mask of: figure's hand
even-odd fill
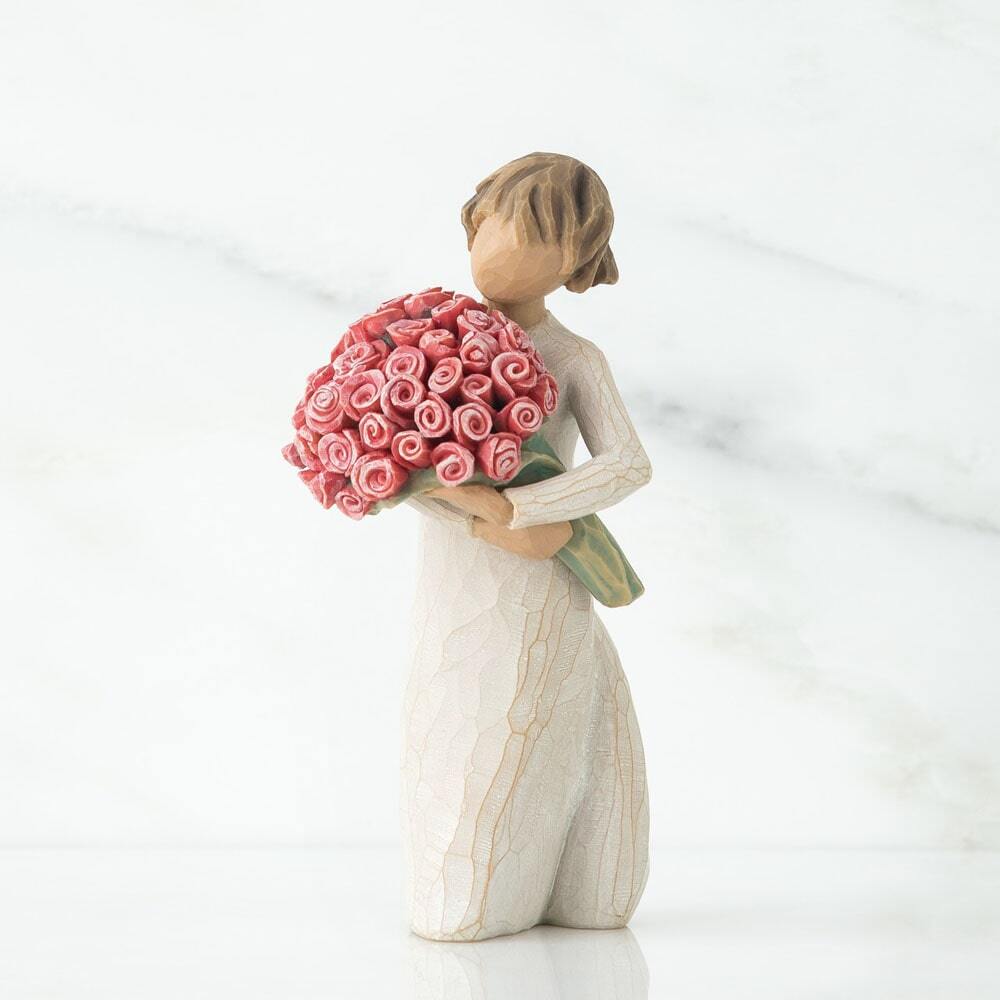
[[[440,499],[465,512],[490,524],[504,526],[509,523],[513,515],[513,505],[495,488],[484,485],[460,485],[452,487],[441,486],[427,491],[427,495]]]
[[[513,529],[500,525],[490,523],[476,516],[473,521],[471,528],[473,535],[493,545],[526,558],[542,560],[552,557],[569,541],[573,533],[570,523],[565,521],[519,529]]]

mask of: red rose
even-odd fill
[[[350,331],[359,339],[374,341],[384,333],[389,324],[404,318],[405,314],[403,308],[384,308],[364,316],[350,326]]]
[[[410,374],[419,379],[423,380],[428,364],[426,356],[419,347],[411,346],[401,346],[392,351],[386,359],[382,369],[388,380],[398,374]]]
[[[541,373],[538,378],[536,385],[529,390],[529,395],[539,406],[546,416],[551,415],[557,408],[559,397],[559,389],[555,380],[549,373]]]
[[[302,427],[297,431],[294,443],[298,456],[304,468],[314,471],[319,471],[322,467],[317,452],[317,446],[320,436],[307,427]]]
[[[436,364],[427,381],[428,389],[438,394],[450,403],[455,401],[459,398],[461,385],[463,378],[463,369],[461,360],[457,357],[449,357],[442,359]]]
[[[291,442],[282,448],[281,453],[285,460],[297,468],[301,469],[305,468],[305,464],[300,456],[295,442]]]
[[[358,427],[358,431],[363,446],[370,451],[380,451],[389,449],[394,436],[401,428],[380,412],[370,412],[361,417]]]
[[[468,333],[486,333],[496,339],[503,326],[498,320],[483,310],[477,309],[468,309],[457,318],[457,328],[459,335],[463,336]]]
[[[341,391],[331,383],[326,383],[318,388],[308,400],[304,410],[304,422],[307,427],[318,434],[324,434],[342,428],[345,422],[345,413],[341,401]]]
[[[362,498],[374,502],[387,499],[395,495],[406,481],[408,477],[408,472],[385,452],[364,454],[353,467],[351,474],[352,482],[355,489]]]
[[[370,342],[363,342],[355,344],[348,348],[334,360],[331,367],[332,373],[338,376],[346,376],[354,373],[376,368],[386,357],[389,352],[388,346],[382,339]]]
[[[475,471],[475,458],[470,450],[457,442],[445,442],[436,446],[430,454],[439,480],[445,486],[456,486],[471,478]]]
[[[489,374],[474,374],[465,377],[460,388],[460,395],[464,402],[481,402],[488,406],[492,406],[495,398],[493,384]]]
[[[318,442],[317,453],[322,466],[326,470],[339,473],[343,475],[351,475],[353,467],[363,452],[360,434],[357,430],[351,429],[324,435]]]
[[[487,478],[497,482],[507,482],[515,476],[521,466],[521,440],[516,434],[502,432],[490,436],[480,443],[477,449],[476,456],[479,468]]]
[[[381,371],[374,369],[355,373],[347,378],[341,389],[341,397],[344,410],[349,417],[358,422],[364,413],[378,411],[381,392],[386,383],[386,378]]]
[[[484,373],[489,371],[492,360],[499,354],[499,345],[495,338],[488,334],[480,333],[472,333],[465,336],[459,350],[459,356],[467,373]]]
[[[519,395],[527,394],[537,383],[537,373],[531,361],[523,352],[503,352],[494,359],[491,366],[492,381],[496,395],[504,404]]]
[[[360,496],[352,486],[345,486],[335,495],[335,504],[340,511],[352,519],[359,520],[364,517],[372,505],[369,501]]]
[[[319,471],[305,470],[299,473],[299,477],[309,488],[317,500],[326,510],[334,504],[336,494],[343,488],[345,481],[345,476],[325,471]]]
[[[458,356],[459,344],[456,336],[447,330],[436,328],[423,334],[420,339],[419,346],[425,353],[431,362],[435,363],[446,357]]]
[[[408,297],[404,303],[404,311],[409,319],[420,319],[429,317],[433,307],[451,298],[451,293],[442,291],[441,287],[432,287],[424,290]]]
[[[458,331],[457,318],[467,309],[480,309],[480,304],[470,297],[463,295],[458,295],[453,298],[440,302],[431,309],[431,317],[437,326],[444,327],[454,333]]]
[[[511,432],[524,440],[540,429],[544,418],[542,409],[533,399],[521,397],[510,402],[497,414],[497,423],[501,431]]]
[[[383,413],[391,420],[401,426],[413,426],[413,413],[416,407],[425,398],[426,390],[422,382],[411,374],[399,374],[387,381],[380,394],[380,406]]]
[[[447,402],[438,394],[431,392],[415,408],[413,416],[418,431],[427,438],[441,438],[448,434],[452,425],[452,412]]]
[[[395,435],[391,444],[391,453],[393,458],[405,468],[414,470],[428,467],[431,463],[431,446],[427,439],[417,430],[403,430]]]
[[[417,346],[423,334],[435,329],[434,322],[429,319],[402,319],[391,324],[386,328],[386,333],[397,347],[404,346]]]
[[[468,447],[473,447],[479,442],[483,440],[491,433],[493,426],[493,411],[480,401],[474,401],[459,406],[453,411],[452,420],[455,438],[458,442]]]
[[[387,309],[403,309],[405,301],[409,296],[407,293],[388,300],[386,300],[377,306],[376,313],[380,312]]]

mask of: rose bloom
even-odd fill
[[[390,324],[386,329],[386,333],[397,347],[404,346],[417,346],[423,334],[435,329],[433,321],[428,319],[403,319]]]
[[[419,346],[431,362],[435,363],[446,357],[458,356],[459,350],[459,344],[455,335],[447,330],[436,328],[420,336]]]
[[[411,346],[401,346],[392,351],[385,360],[382,369],[388,380],[398,374],[410,374],[423,381],[428,365],[426,356],[419,347]]]
[[[352,519],[359,520],[364,517],[372,506],[371,502],[365,499],[351,486],[345,486],[335,495],[335,504],[340,511]]]
[[[413,425],[413,411],[426,395],[426,390],[422,382],[413,375],[399,374],[387,381],[381,392],[380,401],[381,410],[390,420],[404,427]]]
[[[391,445],[391,455],[403,467],[412,470],[416,470],[430,466],[432,445],[419,431],[410,429],[401,431],[394,436]]]
[[[328,382],[333,378],[334,372],[332,365],[328,364],[317,369],[307,377],[305,394],[307,397],[312,393],[320,386]]]
[[[304,423],[311,430],[319,434],[337,430],[344,426],[346,415],[343,408],[340,390],[331,383],[326,383],[318,388],[307,401],[304,410]]]
[[[331,368],[333,373],[342,377],[377,367],[389,353],[388,345],[383,341],[377,340],[372,342],[363,342],[352,345],[333,360]]]
[[[456,486],[471,478],[475,471],[475,457],[469,449],[456,442],[444,442],[436,446],[433,450],[431,456],[439,481],[445,486]]]
[[[459,294],[451,299],[443,301],[431,309],[431,317],[437,326],[446,328],[454,333],[458,331],[457,322],[458,316],[468,309],[478,310],[481,305],[469,296]]]
[[[356,422],[366,413],[377,411],[380,406],[380,394],[387,380],[381,371],[374,369],[355,373],[348,377],[341,388],[341,398],[345,413]]]
[[[416,427],[421,434],[428,438],[442,438],[450,432],[452,425],[452,414],[451,409],[446,401],[436,393],[430,392],[416,407],[413,414]]]
[[[495,340],[503,328],[502,324],[493,316],[483,310],[470,308],[457,318],[457,328],[459,335],[463,336],[468,333],[485,333],[491,335]]]
[[[522,439],[526,439],[539,430],[542,424],[544,417],[541,407],[532,399],[524,397],[520,397],[507,404],[497,415],[497,424],[501,430],[513,433]]]
[[[479,442],[483,440],[491,433],[493,426],[493,411],[479,400],[461,405],[455,409],[452,416],[452,424],[456,441],[469,447],[474,447]]]
[[[317,451],[322,467],[330,471],[346,475],[350,475],[355,464],[364,451],[359,431],[351,429],[326,434],[319,441]]]
[[[364,499],[374,502],[388,499],[396,494],[408,478],[408,472],[386,452],[364,454],[355,464],[351,473],[352,484],[359,495]]]
[[[478,333],[471,333],[464,338],[459,349],[459,356],[467,373],[484,373],[489,371],[492,360],[499,354],[499,345],[495,338],[488,334]]]
[[[501,350],[505,352],[513,352],[525,350],[530,344],[524,330],[517,324],[512,321],[506,321],[502,326],[497,338],[501,346]]]
[[[549,373],[543,373],[538,376],[538,380],[535,386],[529,390],[529,395],[540,407],[544,415],[551,415],[558,407],[559,393],[558,386],[554,378]]]
[[[429,318],[433,307],[451,299],[451,293],[442,291],[441,287],[433,287],[414,294],[405,299],[403,308],[407,316],[411,319]]]
[[[461,360],[457,357],[449,357],[441,360],[436,364],[427,381],[428,390],[435,392],[451,404],[460,398],[460,390],[464,374]]]
[[[305,464],[299,454],[295,441],[286,445],[281,449],[281,453],[287,462],[297,468],[301,469],[305,468]]]
[[[515,434],[502,432],[489,436],[477,446],[476,458],[480,469],[487,478],[499,482],[507,482],[515,476],[521,466],[521,439]]]
[[[325,509],[329,509],[334,503],[336,494],[344,487],[345,477],[339,474],[323,471],[305,470],[299,473],[300,478],[309,488],[317,500]]]
[[[491,407],[495,398],[493,383],[490,376],[486,374],[473,374],[465,377],[460,388],[460,397],[465,402],[480,402]]]
[[[404,318],[406,314],[402,308],[385,308],[364,316],[355,323],[351,325],[350,330],[355,336],[356,340],[375,340],[383,334],[389,324]]]
[[[322,465],[317,454],[317,448],[320,435],[314,432],[309,427],[302,427],[297,431],[294,443],[298,456],[304,468],[315,471],[322,470]]]
[[[357,428],[363,447],[369,451],[379,451],[389,449],[394,436],[400,430],[399,426],[391,421],[382,413],[369,412],[362,417]]]
[[[503,352],[492,361],[491,368],[492,380],[496,396],[504,403],[528,392],[537,382],[537,373],[529,358],[522,352]]]

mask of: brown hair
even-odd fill
[[[492,214],[499,213],[504,220],[513,219],[521,237],[527,241],[540,240],[546,244],[553,243],[573,253],[574,271],[564,286],[573,292],[582,292],[596,284],[618,281],[618,269],[609,243],[614,217],[609,195],[602,181],[590,167],[571,157],[554,153],[535,152],[515,160],[498,169],[477,185],[475,194],[462,208],[462,218],[470,249],[480,224]]]

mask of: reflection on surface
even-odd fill
[[[553,927],[538,927],[518,935],[481,942],[461,943],[433,942],[410,936],[410,963],[413,1000],[648,1000],[649,978],[645,957],[630,930],[585,931]]]

